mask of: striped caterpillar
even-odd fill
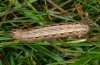
[[[76,39],[76,37],[80,38],[84,37],[82,38],[88,37],[90,32],[90,28],[89,25],[85,24],[81,22],[82,23],[78,22],[66,22],[68,23],[64,23],[54,24],[48,25],[36,27],[29,29],[14,29],[11,31],[11,35],[16,39],[19,40],[31,41],[44,40],[58,38],[71,37],[75,37]]]

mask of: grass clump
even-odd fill
[[[100,1],[98,0],[0,0],[0,65],[100,65]],[[27,28],[27,29],[33,27],[31,26],[43,25],[51,23],[56,23],[56,24],[63,21],[63,22],[72,21],[81,21],[79,20],[83,20],[83,22],[88,23],[91,27],[91,37],[88,39],[70,39],[64,38],[66,39],[61,39],[46,41],[42,41],[30,42],[32,43],[18,41],[11,37],[9,34],[11,30],[11,29],[16,28],[22,29]],[[87,19],[89,21],[87,21],[83,19]]]

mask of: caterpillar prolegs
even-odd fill
[[[72,37],[78,37],[79,38],[84,37],[84,38],[89,36],[90,30],[90,26],[81,22],[68,22],[64,23],[54,24],[41,26],[37,27],[39,26],[29,29],[13,29],[11,32],[11,34],[15,39],[20,40],[31,41],[44,40],[56,38]]]

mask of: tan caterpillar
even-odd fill
[[[11,32],[11,34],[15,39],[20,40],[31,41],[44,40],[57,38],[72,37],[78,37],[79,38],[84,37],[84,38],[89,36],[90,30],[90,26],[81,22],[66,22],[68,23],[64,23],[54,24],[48,25],[37,27],[36,27],[29,29],[13,29]]]

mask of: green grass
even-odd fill
[[[77,1],[71,0],[42,0],[39,1],[35,0],[0,0],[0,65],[100,65],[100,0],[75,0]],[[11,29],[16,28],[31,28],[32,26],[43,25],[51,23],[65,22],[70,21],[79,21],[85,18],[91,21],[89,22],[86,21],[85,23],[92,24],[91,27],[91,37],[87,39],[67,39],[69,38],[51,40],[47,41],[43,41],[27,42],[14,40],[12,36],[9,35]],[[50,12],[48,12],[52,10],[54,11]],[[59,6],[57,6],[58,3]],[[53,2],[50,2],[51,1]],[[56,3],[56,6],[55,4]]]

